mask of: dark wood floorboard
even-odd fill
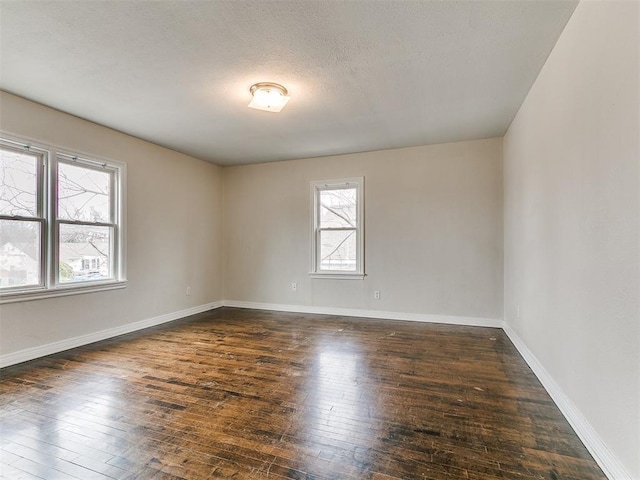
[[[606,479],[527,365],[501,330],[493,329],[225,308],[3,369],[0,390],[0,477],[10,479],[259,479],[393,479],[469,480],[522,479],[579,480]]]

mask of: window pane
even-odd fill
[[[19,286],[39,285],[41,283],[40,274],[41,270],[40,265],[41,254],[40,250],[41,240],[41,222],[2,219],[0,223],[0,288],[5,288]]]
[[[111,227],[77,225],[60,224],[59,265],[59,283],[92,281],[112,278],[111,263],[111,247],[113,232]]]
[[[357,235],[355,230],[347,231],[341,230],[339,231],[320,231],[320,237],[321,249],[320,270],[329,270],[356,271],[356,239]]]
[[[37,216],[37,176],[38,156],[31,154],[19,152],[4,148],[0,148],[0,214],[14,216]]]
[[[111,178],[110,172],[96,170],[75,165],[59,163],[58,168],[58,217],[62,219],[111,223],[110,204]]]
[[[356,227],[357,218],[356,217],[356,206],[357,192],[356,188],[350,188],[346,189],[320,190],[320,228],[343,228]]]

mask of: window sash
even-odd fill
[[[323,232],[354,232],[356,236],[356,249],[358,244],[359,230],[357,227],[342,227],[338,228],[317,228],[317,235],[316,243],[317,247],[317,260],[316,258],[317,273],[327,272],[341,274],[351,274],[358,273],[358,268],[359,252],[356,250],[356,265],[354,270],[342,269],[333,269],[323,268],[322,264],[324,260],[322,257],[322,246],[321,241]]]
[[[44,219],[18,216],[9,216],[1,215],[0,220],[14,221],[28,223],[37,223],[39,226],[39,241],[37,245],[38,251],[38,257],[39,263],[37,273],[38,271],[38,282],[35,284],[17,285],[4,287],[0,285],[0,294],[9,294],[17,292],[39,290],[46,287],[47,269],[47,263],[45,259],[47,240],[46,230],[45,227],[46,223]]]
[[[116,248],[117,240],[117,225],[113,224],[102,224],[83,222],[60,221],[56,223],[55,234],[56,241],[55,245],[54,258],[53,283],[56,287],[62,286],[66,288],[70,286],[82,286],[82,285],[117,281],[119,277],[119,265]],[[109,250],[107,263],[109,270],[109,277],[100,277],[93,279],[62,281],[60,273],[61,260],[60,258],[62,242],[61,241],[60,225],[100,226],[105,227],[110,229],[109,240]]]
[[[109,218],[110,222],[88,222],[92,224],[113,224],[117,222],[117,204],[116,200],[117,194],[117,183],[116,185],[117,169],[108,165],[107,163],[101,163],[66,154],[56,153],[56,163],[54,185],[59,186],[59,165],[62,164],[84,168],[86,169],[109,174]],[[58,194],[56,193],[51,200],[53,209],[52,213],[57,221],[68,221],[83,222],[83,220],[62,218],[58,218]]]
[[[45,208],[46,162],[48,155],[47,151],[27,145],[17,143],[3,138],[0,141],[0,149],[10,151],[17,153],[25,153],[33,155],[36,159],[36,216],[22,215],[12,215],[0,214],[1,218],[30,219],[41,219],[45,218]]]

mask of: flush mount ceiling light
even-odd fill
[[[288,92],[284,86],[274,83],[264,82],[254,84],[250,87],[250,91],[253,97],[249,105],[250,108],[272,112],[280,112],[290,99],[291,97],[287,96]]]

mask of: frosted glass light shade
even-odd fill
[[[291,97],[287,96],[287,92],[286,88],[280,85],[271,83],[259,83],[254,85],[250,88],[253,98],[248,106],[255,109],[273,112],[280,112],[285,105],[287,104]]]

